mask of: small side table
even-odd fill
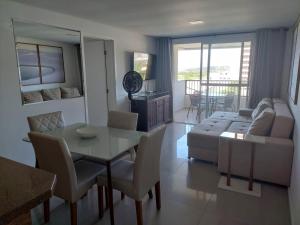
[[[266,142],[265,137],[246,134],[230,132],[223,132],[220,137],[221,138],[226,140],[229,142],[228,157],[227,177],[222,176],[219,183],[219,187],[223,189],[229,190],[252,195],[259,197],[261,192],[260,184],[256,184],[255,188],[253,188],[254,182],[253,183],[254,177],[254,172],[255,150],[256,152],[255,144],[263,144]],[[231,178],[232,151],[232,142],[241,142],[246,143],[244,142],[250,143],[251,147],[250,161],[249,182],[247,186],[244,180],[239,179],[235,178]]]

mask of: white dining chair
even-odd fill
[[[143,198],[153,186],[155,186],[156,206],[158,210],[161,208],[160,187],[160,158],[162,143],[166,128],[165,124],[146,135],[142,136],[138,148],[135,162],[124,160],[120,160],[112,166],[111,170],[112,178],[112,184],[113,188],[120,191],[135,200],[137,220],[138,225],[143,225],[142,206],[142,200]],[[103,186],[106,186],[107,182],[106,172],[103,171],[98,177],[98,183],[99,197],[98,201],[99,207],[99,212],[100,218],[103,214],[103,191]]]
[[[109,111],[108,116],[108,121],[107,126],[109,127],[121,129],[131,130],[135,130],[137,129],[138,115],[137,113],[126,112],[116,111]]]
[[[60,128],[64,128],[65,124],[62,111],[57,111],[55,112],[54,112],[27,117],[28,124],[31,132],[32,131],[42,132],[51,131]],[[83,156],[77,153],[71,153],[72,158],[73,162],[83,158]]]
[[[54,193],[54,195],[59,197],[69,202],[70,203],[71,217],[71,225],[77,225],[77,201],[85,195],[86,195],[88,191],[97,181],[97,177],[105,168],[105,167],[96,163],[85,160],[80,160],[73,163],[70,152],[64,139],[37,132],[30,132],[28,135],[33,145],[39,166],[39,168],[55,174],[57,177],[57,181]],[[48,222],[50,217],[50,203],[48,199],[44,204],[44,212],[45,222]]]

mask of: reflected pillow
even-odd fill
[[[78,88],[74,87],[70,88],[63,87],[65,88],[61,88],[61,97],[64,98],[72,98],[79,97],[81,96],[79,92]]]
[[[23,101],[24,104],[34,103],[39,102],[43,102],[43,99],[40,91],[35,91],[31,92],[24,92],[22,93]]]
[[[42,90],[42,96],[44,101],[55,100],[61,99],[61,92],[60,88],[54,88],[52,89],[46,89]]]

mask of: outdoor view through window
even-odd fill
[[[198,94],[210,96],[225,96],[229,95],[234,96],[235,106],[235,110],[238,107],[245,106],[248,99],[248,85],[249,81],[251,42],[246,42],[223,43],[207,44],[203,44],[199,43],[195,44],[181,44],[176,47],[177,53],[177,81],[186,81],[185,94]]]

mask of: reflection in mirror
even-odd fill
[[[83,94],[81,58],[80,36],[80,32],[46,25],[22,22],[14,20],[13,23],[15,39],[21,93],[23,104],[33,103],[70,98],[81,97]]]

